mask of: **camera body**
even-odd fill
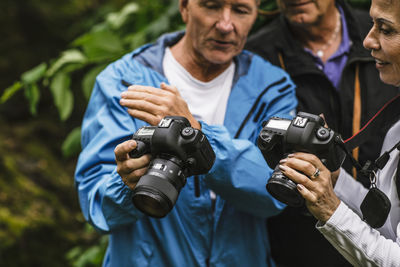
[[[199,130],[191,127],[190,123],[186,118],[177,116],[167,116],[160,121],[159,126],[145,126],[137,130],[132,139],[136,141],[138,147],[129,153],[131,158],[137,158],[147,154],[151,154],[152,158],[146,174],[141,177],[133,191],[133,202],[136,207],[147,215],[158,218],[164,217],[173,207],[181,189],[186,184],[186,177],[196,175],[207,173],[213,165],[215,160],[215,154],[205,135]]]
[[[263,123],[263,127],[257,140],[257,144],[269,166],[275,170],[266,186],[269,193],[277,199],[290,206],[303,206],[304,200],[296,188],[296,184],[284,175],[280,170],[278,166],[280,160],[287,155],[294,152],[301,152],[312,153],[319,157],[324,164],[330,171],[334,171],[340,168],[345,158],[345,152],[340,148],[339,144],[343,143],[341,136],[332,130],[324,127],[324,120],[320,116],[303,112],[298,112],[297,116],[292,120],[282,118],[274,117]]]

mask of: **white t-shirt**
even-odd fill
[[[173,56],[169,48],[166,48],[163,64],[164,73],[170,84],[175,86],[178,90],[183,98],[187,103],[192,114],[197,120],[201,120],[211,125],[223,125],[228,100],[231,90],[235,68],[235,64],[233,63],[222,73],[219,76],[208,82],[203,82],[193,77]]]
[[[203,82],[193,77],[173,56],[168,46],[165,51],[163,62],[163,67],[164,73],[170,84],[176,87],[183,98],[187,103],[190,111],[196,120],[203,121],[211,125],[223,125],[229,96],[230,94],[233,81],[235,66],[234,62],[221,74],[209,82]],[[210,196],[212,200],[216,199],[215,193],[210,189]]]

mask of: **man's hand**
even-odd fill
[[[136,185],[140,178],[144,175],[147,170],[151,158],[149,154],[143,156],[139,158],[130,158],[128,153],[134,149],[135,149],[137,144],[134,140],[128,140],[116,146],[114,152],[117,165],[117,171],[120,176],[125,184],[132,190],[134,189]]]
[[[128,90],[122,93],[120,103],[123,106],[128,108],[128,113],[133,117],[145,121],[151,125],[155,126],[166,116],[181,116],[187,118],[193,128],[201,129],[200,123],[194,118],[189,109],[187,104],[180,94],[176,87],[161,83],[161,90],[157,88],[147,86],[133,85],[128,88]]]

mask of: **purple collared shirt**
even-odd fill
[[[310,49],[306,48],[304,49],[313,56],[315,63],[318,68],[322,70],[338,91],[339,89],[339,85],[344,67],[345,67],[348,58],[348,54],[350,50],[351,42],[348,32],[347,25],[343,9],[339,6],[337,6],[339,11],[341,15],[342,29],[342,40],[340,45],[336,52],[324,63],[322,61],[319,57],[314,55]]]

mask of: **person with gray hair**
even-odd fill
[[[109,235],[109,243],[102,266],[155,266],[159,267],[214,266],[274,266],[269,251],[269,243],[265,227],[265,218],[275,215],[281,211],[284,205],[270,196],[264,187],[272,171],[265,162],[255,142],[262,127],[262,122],[273,116],[292,117],[297,103],[293,84],[288,74],[254,54],[243,50],[249,32],[257,16],[258,0],[179,0],[179,7],[187,30],[163,35],[155,43],[144,45],[108,66],[98,77],[82,125],[82,151],[79,157],[75,177],[81,207],[85,218],[99,231]],[[207,174],[191,176],[187,178],[171,211],[162,218],[155,218],[143,212],[132,203],[133,194],[137,184],[148,178],[147,170],[164,170],[166,165],[156,164],[149,166],[153,159],[149,153],[137,158],[128,156],[138,143],[131,139],[133,133],[145,126],[157,126],[165,116],[176,116],[185,117],[193,128],[204,133],[216,155],[214,164]],[[170,188],[177,186],[163,176],[164,184],[169,181]]]

